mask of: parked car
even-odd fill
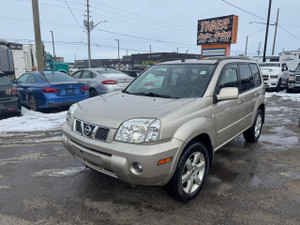
[[[71,106],[67,114],[66,122],[62,125],[63,143],[66,149],[77,159],[90,168],[134,185],[166,185],[166,189],[176,198],[185,201],[189,200],[195,197],[202,187],[209,169],[213,162],[215,152],[231,140],[242,133],[246,141],[253,142],[259,139],[265,118],[265,90],[261,73],[258,64],[254,61],[232,57],[226,57],[218,59],[194,60],[185,60],[160,63],[151,67],[131,83],[125,90],[86,100]]]
[[[44,72],[28,72],[22,75],[16,82],[16,86],[20,94],[21,100],[22,105],[28,106],[32,110],[37,110],[45,108],[52,108],[65,106],[69,106],[76,102],[89,98],[87,85],[79,82],[65,73],[60,72],[48,71]]]
[[[11,82],[8,77],[4,73],[0,71],[0,115],[7,114],[11,114],[20,115],[21,113],[21,108],[20,97],[18,91]]]
[[[288,79],[288,86],[286,90],[287,93],[291,93],[300,91],[300,65],[298,65],[298,66],[290,75]]]
[[[266,62],[264,63],[260,63],[259,65],[261,69],[263,76],[266,90],[274,90],[279,91],[287,88],[288,78],[290,74],[290,71],[289,71],[286,63],[280,62]]]
[[[122,72],[126,74],[131,77],[135,78],[141,74],[141,73],[145,71],[143,70],[132,69],[128,70],[123,70]]]
[[[104,68],[89,68],[85,69],[82,69],[77,71],[71,75],[71,76],[79,81],[87,84],[88,86],[89,93],[90,97],[91,97],[108,93],[116,91],[123,90],[133,79],[133,78],[117,70]]]

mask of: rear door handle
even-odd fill
[[[246,102],[242,99],[240,99],[236,102],[239,104]]]
[[[259,91],[254,94],[256,96],[260,95],[260,92]]]

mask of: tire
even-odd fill
[[[259,138],[261,134],[263,123],[264,114],[263,114],[262,110],[259,109],[257,112],[253,125],[247,130],[243,133],[243,135],[246,141],[249,142],[256,142]]]
[[[37,111],[39,110],[37,102],[35,97],[33,96],[35,95],[30,94],[28,98],[28,103],[30,110]]]
[[[201,143],[197,142],[192,142],[185,148],[183,153],[179,160],[174,174],[172,178],[169,182],[165,187],[168,193],[175,198],[184,202],[192,199],[197,196],[201,189],[205,181],[209,166],[209,158],[207,150]]]
[[[89,93],[89,97],[93,97],[98,95],[98,92],[94,89],[90,89]]]
[[[286,93],[293,93],[293,90],[288,88],[286,89]]]

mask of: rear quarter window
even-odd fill
[[[261,78],[258,68],[259,67],[255,64],[250,64],[250,68],[254,81],[254,86],[257,87],[261,85],[262,81],[261,82]]]

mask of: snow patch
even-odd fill
[[[22,107],[22,116],[18,117],[13,117],[1,120],[0,121],[0,135],[6,134],[8,132],[16,132],[29,131],[33,132],[35,131],[56,130],[60,130],[62,125],[65,121],[66,115],[67,112],[65,111],[57,113],[43,113],[30,110],[26,109],[27,108]]]
[[[44,170],[31,174],[33,176],[43,176],[58,177],[73,176],[79,173],[85,169],[85,167],[70,167],[72,168],[60,169],[54,169]]]
[[[266,92],[265,96],[266,98],[270,98],[274,96],[280,97],[281,99],[286,100],[290,100],[300,102],[300,94],[296,93],[292,93],[280,92]]]

